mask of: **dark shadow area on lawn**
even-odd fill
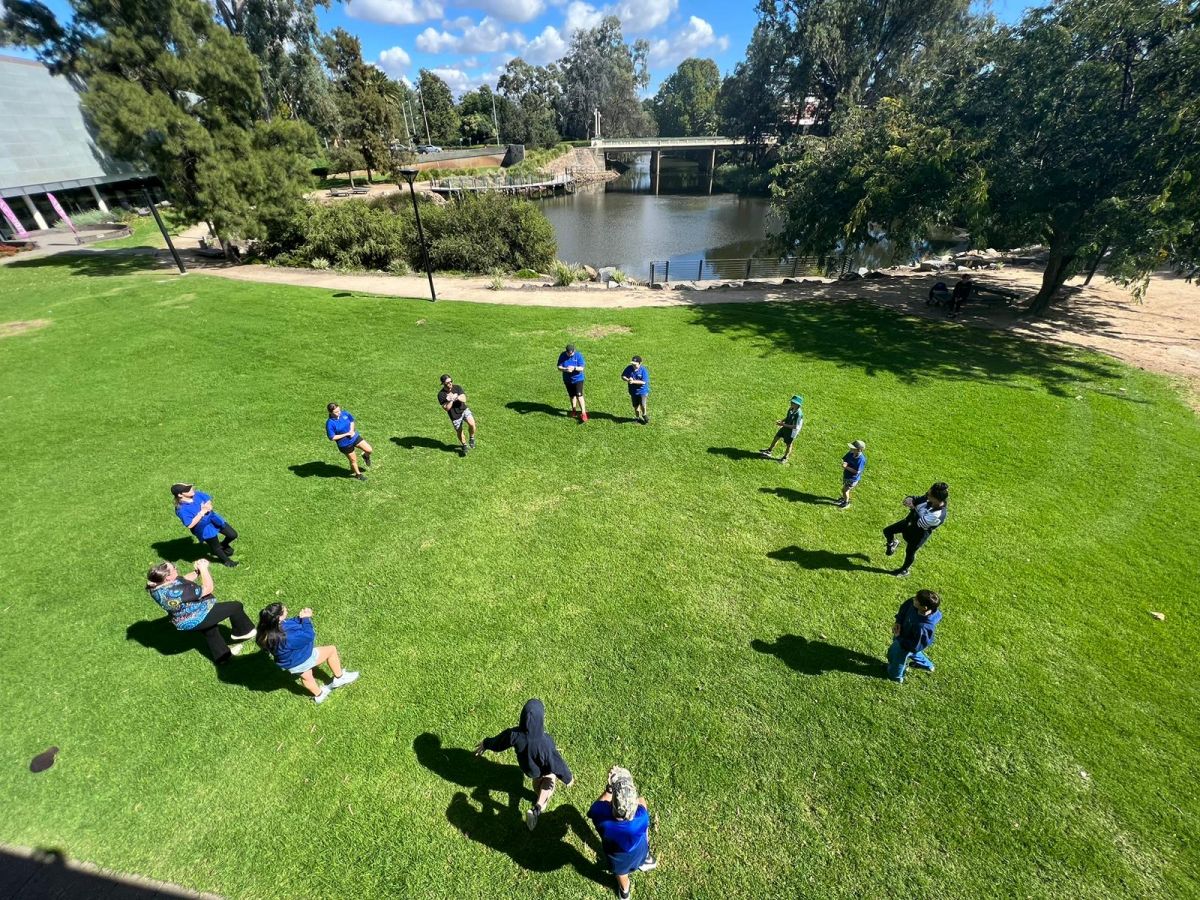
[[[184,562],[194,563],[200,559],[207,557],[207,548],[194,539],[186,537],[175,538],[175,539],[156,541],[151,544],[150,548],[159,559],[173,563]]]
[[[410,436],[408,437],[390,437],[391,442],[406,450],[425,449],[438,450],[458,454],[460,445],[447,443],[442,441],[421,436]]]
[[[158,882],[139,884],[70,865],[64,852],[56,848],[37,848],[27,856],[0,848],[0,897],[21,898],[32,900],[55,898],[102,898],[106,900],[161,900],[190,897],[195,895]]]
[[[595,411],[589,410],[588,415],[590,419],[606,421],[622,424],[634,423],[637,421],[631,416],[621,416],[603,411]]]
[[[159,269],[177,271],[167,251],[161,251],[165,258],[158,258],[157,251],[150,248],[116,248],[91,251],[70,251],[24,260],[19,259],[6,264],[12,268],[49,268],[68,269],[72,274],[92,277],[129,275],[138,272]]]
[[[771,461],[768,457],[764,457],[761,452],[732,447],[709,447],[707,452],[714,455],[724,456],[732,460],[744,460],[753,459],[767,462]]]
[[[506,408],[512,410],[521,415],[536,413],[559,417],[568,417],[569,413],[568,408],[561,408],[544,403],[527,401],[513,401],[506,404]]]
[[[750,646],[754,651],[775,656],[795,671],[808,675],[820,675],[832,671],[840,671],[865,677],[887,678],[886,664],[881,657],[877,658],[841,646],[796,635],[785,634],[779,636],[774,643],[768,643],[760,639],[751,640]]]
[[[890,569],[880,568],[859,563],[869,562],[870,558],[864,553],[844,553],[821,549],[808,549],[794,545],[767,552],[768,558],[788,562],[793,562],[808,570],[819,570],[826,569],[840,571],[853,571],[883,573],[890,573]]]
[[[214,665],[208,655],[206,642],[199,632],[180,631],[173,626],[167,618],[155,618],[134,623],[127,627],[126,639],[134,641],[165,656],[172,656],[194,651],[210,663],[215,669],[219,680],[224,683],[238,685],[257,692],[285,690],[305,696],[309,696],[295,677],[281,670],[265,651],[258,650],[252,643],[247,643],[241,654],[220,665]],[[233,641],[228,629],[222,626],[221,630],[227,643]]]
[[[908,384],[950,380],[993,381],[1018,386],[1017,379],[1028,376],[1056,396],[1075,396],[1080,381],[1101,381],[1120,377],[1117,365],[1101,359],[1082,359],[1081,351],[1062,345],[1027,339],[999,331],[905,317],[904,313],[861,302],[838,300],[807,300],[798,292],[794,302],[701,305],[694,308],[695,321],[713,332],[734,337],[753,337],[767,340],[778,350],[806,355],[863,371],[868,375],[889,374]],[[873,292],[895,290],[886,283],[864,280],[855,287],[865,299]]]
[[[287,468],[298,477],[306,478],[310,477],[333,478],[352,478],[354,473],[346,466],[338,466],[326,461],[313,461],[308,463],[291,465]]]
[[[561,785],[533,833],[527,830],[520,808],[522,802],[531,803],[533,796],[515,762],[503,763],[484,757],[475,757],[471,749],[443,747],[439,736],[424,732],[413,741],[413,748],[419,763],[444,780],[473,790],[470,797],[463,791],[456,792],[446,812],[447,820],[468,838],[507,855],[519,866],[527,871],[548,872],[570,865],[582,876],[606,887],[611,887],[611,879],[598,861],[589,858],[565,840],[573,832],[600,859],[603,851],[598,838],[577,808],[563,800]],[[505,799],[494,799],[493,792],[506,795]]]
[[[758,490],[762,493],[772,494],[790,502],[801,502],[816,505],[837,505],[840,499],[812,494],[785,487],[763,487]]]

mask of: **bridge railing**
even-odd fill
[[[695,146],[730,146],[745,143],[745,139],[723,136],[691,136],[687,137],[641,138],[610,138],[593,139],[590,144],[594,148],[605,148],[617,146],[623,147],[628,146],[646,147]]]
[[[551,187],[570,184],[575,178],[572,169],[552,176],[540,174],[508,175],[509,174],[451,176],[430,181],[430,190],[461,191],[465,190],[478,191],[541,187]]]
[[[846,273],[851,268],[851,257],[844,256],[815,257],[811,256],[790,256],[779,258],[739,258],[731,259],[665,260],[651,261],[649,268],[649,284],[668,283],[673,281],[738,280],[810,276],[833,277]]]

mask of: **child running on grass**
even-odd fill
[[[843,480],[841,498],[838,504],[839,508],[845,509],[851,504],[850,494],[860,481],[867,462],[865,454],[865,443],[860,440],[856,440],[848,445],[850,449],[842,458]]]
[[[901,568],[894,570],[891,574],[898,577],[906,577],[909,573],[917,552],[928,540],[935,529],[943,525],[947,517],[948,485],[942,481],[933,484],[925,496],[907,496],[902,503],[909,511],[906,517],[883,529],[886,545],[885,551],[887,556],[892,556],[898,547],[899,537],[903,537],[905,544],[905,557]]]
[[[773,458],[772,453],[777,443],[781,440],[785,443],[784,454],[777,460],[781,464],[785,464],[789,457],[794,441],[799,434],[804,424],[803,403],[803,396],[796,395],[791,398],[788,410],[783,419],[777,421],[778,430],[770,445],[760,451],[761,455],[767,458]]]
[[[552,737],[544,731],[545,711],[543,701],[533,698],[526,702],[521,712],[518,726],[504,730],[494,737],[483,740],[475,747],[475,755],[480,757],[485,751],[500,752],[512,748],[523,773],[532,780],[535,794],[534,805],[526,812],[525,819],[528,828],[533,831],[560,779],[567,788],[574,784],[574,777],[558,750]]]
[[[329,695],[332,689],[353,683],[359,678],[359,672],[343,670],[338,650],[334,645],[315,646],[315,631],[311,621],[313,613],[310,608],[302,609],[297,617],[287,618],[287,609],[282,603],[272,603],[260,612],[257,640],[259,646],[270,653],[280,667],[291,674],[298,676],[317,704],[321,704]],[[312,670],[326,662],[335,678],[328,685],[318,685]]]
[[[584,396],[585,362],[583,355],[577,351],[573,344],[568,344],[558,358],[557,367],[562,374],[564,385],[567,391],[571,407],[569,415],[574,416],[578,413],[580,422],[587,423],[588,417]]]
[[[476,445],[476,424],[472,412],[468,406],[466,393],[461,386],[454,384],[450,374],[444,374],[440,377],[441,389],[438,394],[438,402],[447,413],[454,428],[460,444],[460,456],[465,457],[469,449],[474,449]],[[464,436],[464,424],[469,432],[469,442]]]
[[[592,805],[587,814],[601,838],[608,866],[617,878],[619,898],[626,900],[631,896],[630,875],[635,871],[649,872],[657,868],[657,862],[650,852],[648,838],[650,819],[646,801],[639,794],[629,771],[614,765],[609,771],[607,787],[604,792]]]
[[[355,420],[352,414],[344,410],[336,403],[328,403],[328,418],[326,424],[327,437],[336,444],[338,448],[348,458],[353,476],[358,480],[365,481],[366,477],[359,469],[356,450],[361,448],[363,455],[363,462],[367,467],[371,467],[371,456],[373,449],[358,432]]]
[[[915,667],[932,673],[935,667],[924,651],[933,642],[935,629],[942,617],[939,594],[931,590],[923,589],[903,603],[896,614],[892,630],[893,640],[887,653],[889,678],[898,683],[903,683],[906,668],[910,663]]]

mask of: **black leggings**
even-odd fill
[[[219,527],[219,535],[223,536],[224,540],[217,536],[209,537],[204,541],[221,563],[227,563],[232,555],[231,543],[238,538],[238,532],[227,522]]]
[[[916,553],[927,540],[932,532],[913,525],[909,525],[907,518],[894,523],[883,530],[885,537],[889,542],[896,539],[897,534],[903,536],[905,545],[905,556],[902,568],[907,570],[912,566]]]
[[[203,635],[207,642],[211,658],[218,664],[226,662],[231,656],[229,649],[218,627],[223,620],[229,619],[232,632],[235,637],[247,635],[254,630],[254,624],[245,613],[242,603],[235,601],[215,602],[205,619],[194,629]]]

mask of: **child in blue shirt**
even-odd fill
[[[222,564],[231,569],[239,564],[231,558],[233,554],[232,543],[238,536],[237,531],[213,509],[212,498],[206,493],[196,491],[192,484],[176,483],[171,488],[177,516],[181,522],[198,540],[207,545]]]
[[[902,684],[907,666],[911,663],[914,667],[933,672],[935,667],[924,651],[932,644],[936,627],[942,617],[939,594],[931,590],[923,589],[903,603],[896,614],[892,630],[893,640],[887,654],[889,679]]]
[[[843,480],[841,498],[837,507],[844,509],[850,505],[850,493],[857,485],[861,479],[867,460],[865,453],[865,443],[860,440],[856,440],[848,445],[850,449],[842,458]]]
[[[569,415],[574,417],[578,411],[581,423],[587,423],[588,417],[584,396],[585,362],[583,355],[577,351],[573,344],[568,344],[558,358],[557,367],[562,374],[564,385],[569,396],[571,408]]]
[[[770,445],[760,451],[761,455],[767,458],[772,458],[773,449],[781,439],[786,446],[783,455],[777,460],[781,464],[785,464],[789,458],[793,443],[804,425],[803,397],[795,394],[791,399],[788,410],[783,419],[777,421],[778,429]]]
[[[334,402],[327,405],[328,416],[326,427],[327,436],[349,460],[353,477],[363,482],[367,478],[359,469],[356,450],[361,449],[363,454],[363,462],[367,467],[371,467],[372,446],[364,440],[358,432],[354,416]]]
[[[650,852],[647,839],[650,821],[646,800],[640,796],[628,770],[615,766],[610,769],[606,790],[592,805],[587,814],[600,836],[609,869],[615,874],[618,885],[618,897],[627,900],[631,894],[630,874],[634,871],[650,872],[658,866]]]
[[[622,380],[627,383],[636,422],[648,425],[647,402],[650,385],[649,374],[640,356],[633,356],[631,362],[622,372]]]
[[[287,619],[287,609],[282,603],[272,603],[260,612],[257,640],[258,645],[270,653],[280,667],[291,674],[298,676],[317,704],[322,703],[329,695],[332,689],[353,683],[360,675],[355,671],[344,671],[337,648],[332,645],[316,646],[311,608],[302,609],[297,617]],[[327,685],[318,685],[312,670],[326,662],[335,678]]]

